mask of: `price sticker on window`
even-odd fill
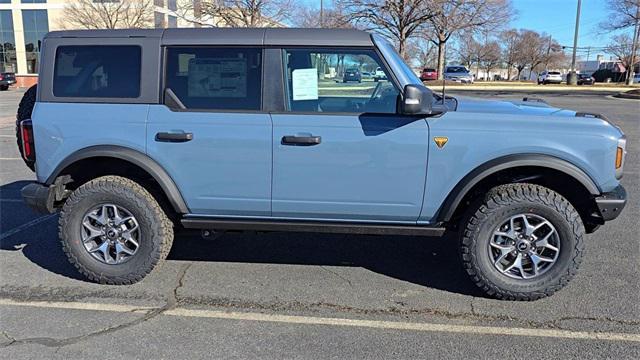
[[[309,68],[307,69],[297,69],[292,71],[292,95],[294,101],[307,100],[318,100],[318,76],[316,68]]]

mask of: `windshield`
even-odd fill
[[[444,72],[451,73],[468,73],[468,70],[464,67],[447,67],[446,71]]]
[[[422,85],[422,82],[409,66],[405,63],[401,56],[397,53],[395,49],[389,42],[378,36],[374,34],[374,39],[376,44],[379,48],[388,62],[391,68],[401,71],[403,73],[398,75],[402,75],[402,79],[398,79],[402,85],[404,79],[408,83]]]

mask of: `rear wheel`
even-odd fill
[[[36,102],[37,89],[37,85],[34,85],[26,91],[23,96],[19,104],[17,113],[16,118],[16,139],[18,148],[22,158],[29,169],[35,172],[35,162],[31,160],[26,160],[24,157],[22,143],[22,138],[20,132],[20,122],[23,120],[30,119]]]
[[[89,280],[113,285],[130,284],[140,281],[161,261],[165,259],[169,252],[173,241],[173,226],[157,202],[147,190],[131,180],[116,176],[105,176],[93,180],[81,186],[72,193],[63,206],[59,222],[59,233],[63,249],[71,263]]]
[[[566,199],[557,193],[547,188],[531,184],[510,184],[496,187],[489,192],[484,201],[467,219],[466,226],[461,235],[461,253],[464,267],[475,283],[488,294],[497,298],[513,300],[533,300],[548,296],[566,285],[575,274],[581,262],[584,246],[584,227],[578,213]]]

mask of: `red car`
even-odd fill
[[[438,76],[437,70],[432,68],[424,68],[420,74],[420,78],[422,81],[437,80]]]

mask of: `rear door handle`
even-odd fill
[[[295,136],[289,135],[291,136],[283,136],[281,141],[283,145],[302,146],[312,146],[317,145],[321,143],[321,136]]]
[[[180,132],[158,132],[155,137],[155,141],[162,142],[187,142],[193,140],[193,134],[189,132],[190,133]]]

